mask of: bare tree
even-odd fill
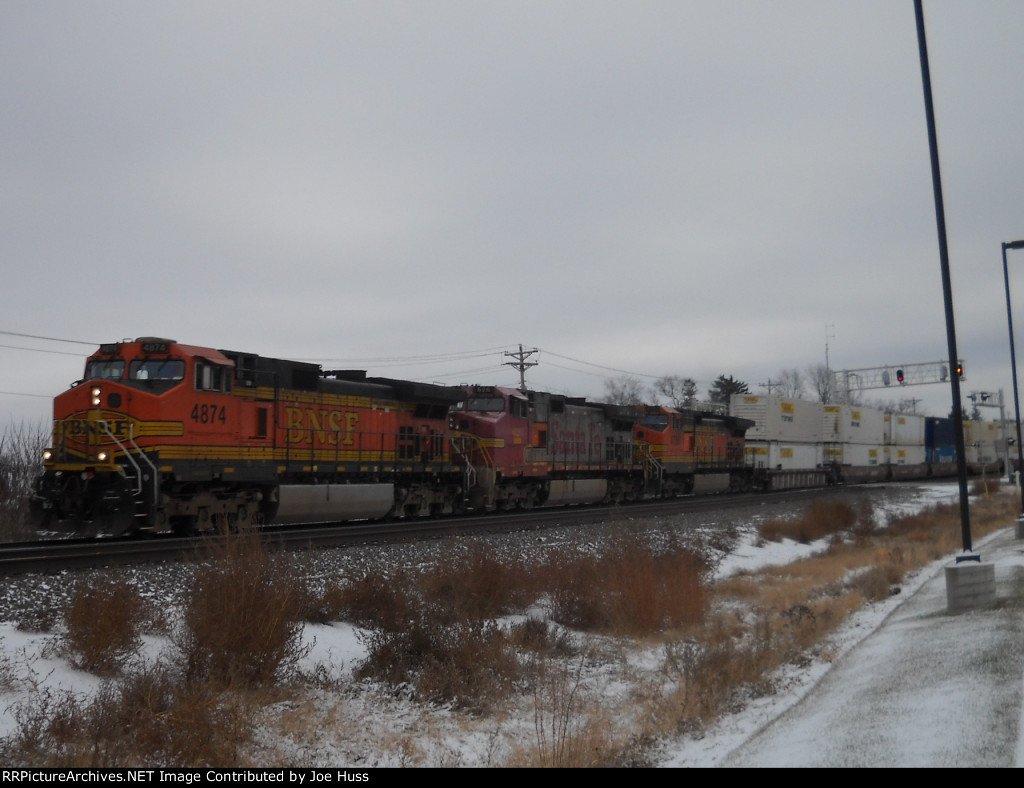
[[[693,407],[697,400],[697,383],[691,378],[685,378],[678,376],[665,376],[654,382],[653,389],[654,393],[667,399],[670,406],[677,409]]]
[[[803,374],[796,368],[782,369],[770,383],[769,392],[785,398],[799,398],[803,396],[804,392],[805,383]]]
[[[824,364],[812,364],[807,368],[807,372],[813,392],[817,395],[819,401],[825,404],[829,404],[835,402],[837,398],[835,376],[831,369]]]
[[[644,399],[643,392],[643,386],[639,380],[631,376],[623,375],[612,379],[606,379],[604,384],[607,402],[620,405],[636,405],[643,404]]]
[[[0,541],[15,541],[36,538],[28,522],[28,501],[34,481],[41,472],[42,452],[49,443],[51,435],[43,424],[30,426],[23,423],[17,426],[11,425],[0,437]]]

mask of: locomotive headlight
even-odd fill
[[[98,386],[92,388],[90,393],[92,406],[97,407],[101,404],[101,390]]]

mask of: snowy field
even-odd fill
[[[310,648],[303,667],[306,674],[330,678],[319,686],[298,688],[288,698],[262,708],[263,723],[250,752],[251,765],[321,767],[458,766],[467,767],[502,765],[516,741],[525,746],[537,736],[536,709],[526,703],[520,711],[494,720],[473,720],[448,709],[417,704],[409,692],[351,680],[353,669],[367,653],[359,631],[348,624],[306,625],[303,635]],[[67,589],[64,574],[0,579],[0,646],[5,690],[0,698],[0,735],[8,736],[14,728],[16,704],[41,691],[72,692],[86,698],[100,686],[102,679],[75,669],[53,652],[54,635],[19,631],[15,622],[40,601],[59,600]],[[750,701],[698,737],[660,743],[655,755],[656,765],[667,767],[700,767],[717,765],[724,756],[794,704],[828,671],[833,662],[791,667],[775,681],[776,693]],[[580,688],[590,699],[611,708],[628,709],[633,684],[654,682],[662,651],[636,648],[627,653],[597,646],[580,669]],[[731,523],[735,536],[716,569],[720,578],[738,570],[785,563],[826,548],[826,544],[771,543],[757,540],[753,529],[762,518],[779,514],[749,508]],[[832,652],[837,658],[876,629],[886,617],[936,571],[932,566],[907,577],[902,594],[869,606],[852,617],[833,637]],[[917,511],[934,503],[956,501],[956,483],[906,486],[898,493],[873,494],[877,519]],[[349,570],[354,562],[387,561],[416,549],[426,561],[438,542],[414,546],[353,549],[309,556],[324,576]],[[172,606],[188,586],[187,570],[180,565],[120,570],[132,577],[144,594]],[[550,545],[568,536],[557,531],[500,537],[524,541],[513,550]],[[167,643],[159,638],[148,638],[142,659],[155,660]],[[724,526],[712,516],[692,527],[711,529]]]

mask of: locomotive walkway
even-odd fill
[[[798,703],[768,724],[718,762],[720,766],[739,767],[1024,767],[1024,550],[1024,542],[1011,526],[975,543],[975,552],[995,569],[997,602],[990,609],[948,613],[945,570],[953,560],[933,566],[932,574],[889,615],[875,631],[844,655]]]

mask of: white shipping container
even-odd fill
[[[823,453],[825,463],[837,463],[841,465],[858,466],[875,466],[884,465],[886,461],[886,447],[881,444],[870,445],[855,443],[836,443],[825,445]]]
[[[926,448],[923,446],[893,446],[889,448],[889,462],[893,465],[920,465],[926,463]]]
[[[827,442],[850,443],[873,445],[883,445],[886,440],[886,414],[882,410],[843,405],[823,405],[822,409],[823,413],[823,440]]]
[[[789,470],[801,470],[819,468],[822,463],[822,445],[813,443],[801,443],[770,441],[748,441],[746,445],[747,464],[756,467]]]
[[[822,403],[774,396],[737,394],[732,396],[730,404],[730,415],[749,419],[755,422],[755,426],[746,432],[748,440],[812,443],[820,442],[822,438]]]
[[[889,435],[888,442],[895,446],[902,446],[925,447],[925,416],[912,414],[889,413],[885,415],[889,421]]]

